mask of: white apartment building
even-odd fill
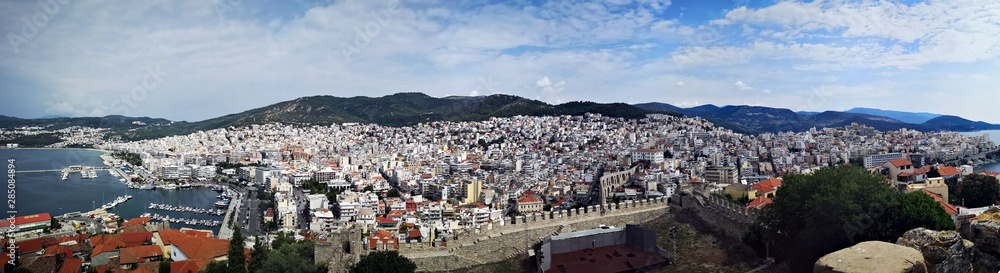
[[[880,166],[889,161],[895,159],[900,159],[905,158],[905,155],[901,153],[885,153],[883,154],[879,154],[869,155],[864,158],[863,162],[865,169],[870,169],[877,166]]]
[[[637,149],[632,152],[632,159],[634,163],[641,160],[649,160],[653,164],[660,164],[664,162],[664,150],[660,149]]]

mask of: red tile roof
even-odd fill
[[[120,264],[131,264],[145,262],[151,258],[158,257],[162,257],[164,254],[162,250],[159,246],[155,245],[147,245],[143,246],[124,248],[119,250],[120,260]]]
[[[399,241],[397,237],[393,236],[391,232],[383,230],[379,230],[371,235],[368,239],[369,243],[369,248],[374,250],[374,249],[378,248],[378,243],[380,242],[385,245],[392,243],[394,249],[399,249]]]
[[[52,246],[48,246],[45,250],[44,255],[52,255],[63,254],[67,257],[71,257],[73,253],[73,249],[67,246],[61,245],[56,245]]]
[[[782,180],[777,178],[770,178],[754,184],[753,188],[762,193],[768,193],[777,190],[782,184]]]
[[[409,238],[414,239],[420,238],[422,237],[421,233],[419,229],[412,229],[408,231],[409,235]]]
[[[990,171],[986,170],[982,170],[978,173],[980,174],[990,176],[1000,176],[1000,172]]]
[[[404,210],[391,210],[387,215],[388,218],[400,218],[406,214],[406,211]]]
[[[957,215],[958,211],[955,206],[948,203],[943,200],[943,196],[939,194],[930,191],[926,189],[923,189],[920,191],[934,198],[936,202],[938,202],[947,213],[951,215]]]
[[[38,223],[43,222],[48,222],[52,219],[49,213],[41,213],[39,214],[34,214],[30,215],[18,216],[14,218],[14,225],[22,225]],[[7,227],[11,226],[10,219],[5,219],[0,222],[0,226]]]
[[[943,177],[948,177],[961,174],[961,172],[958,168],[950,166],[945,166],[947,167],[942,167],[938,169],[939,174]]]
[[[904,166],[911,165],[913,165],[911,161],[909,159],[904,158],[900,159],[893,159],[888,162],[897,168],[900,168]]]
[[[80,272],[82,266],[83,260],[76,258],[70,258],[65,260],[64,260],[62,265],[57,273],[76,273]]]
[[[173,245],[179,249],[189,260],[210,259],[227,255],[229,241],[215,238],[198,236],[195,232],[193,236],[180,231],[172,229],[158,231],[158,233],[164,245]]]
[[[542,200],[538,198],[531,194],[529,194],[519,199],[518,200],[518,204],[533,203],[542,203]]]
[[[40,251],[49,246],[57,245],[58,241],[54,238],[48,237],[42,237],[44,238],[30,239],[32,240],[20,241],[16,242],[16,245],[20,253],[27,253]]]
[[[172,262],[170,267],[171,269],[170,273],[197,273],[201,270],[207,267],[208,263],[212,260],[206,259],[201,259],[199,260],[188,260],[182,261]]]
[[[376,222],[380,224],[388,224],[392,223],[393,224],[397,222],[398,221],[391,219],[393,218],[388,218],[384,217],[376,216]]]
[[[771,198],[764,197],[762,196],[763,197],[758,197],[753,200],[747,205],[747,209],[749,210],[750,208],[757,209],[761,209],[766,206],[774,202]]]

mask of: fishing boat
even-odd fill
[[[229,206],[230,202],[230,200],[228,199],[224,199],[215,203],[215,206],[218,208],[225,208]]]
[[[170,190],[177,189],[177,186],[175,184],[169,183],[171,184],[167,184],[163,186],[163,190],[164,189]]]

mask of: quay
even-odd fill
[[[148,208],[154,210],[160,210],[180,212],[199,213],[203,214],[207,214],[217,216],[222,216],[227,212],[220,209],[202,209],[190,207],[182,206],[175,206],[164,204],[151,203]]]

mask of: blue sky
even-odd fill
[[[1000,71],[1000,3],[985,0],[901,1],[616,0],[612,1],[446,1],[422,0],[320,1],[295,0],[87,1],[59,0],[27,1],[0,1],[0,31],[6,39],[0,45],[0,114],[20,117],[129,115],[196,121],[310,95],[379,96],[400,92],[423,92],[433,96],[511,94],[553,103],[581,100],[604,102],[664,102],[687,107],[705,104],[728,105],[760,105],[806,111],[841,110],[864,107],[958,115],[1000,124],[1000,116],[993,112],[993,88],[1000,83],[995,71]]]

